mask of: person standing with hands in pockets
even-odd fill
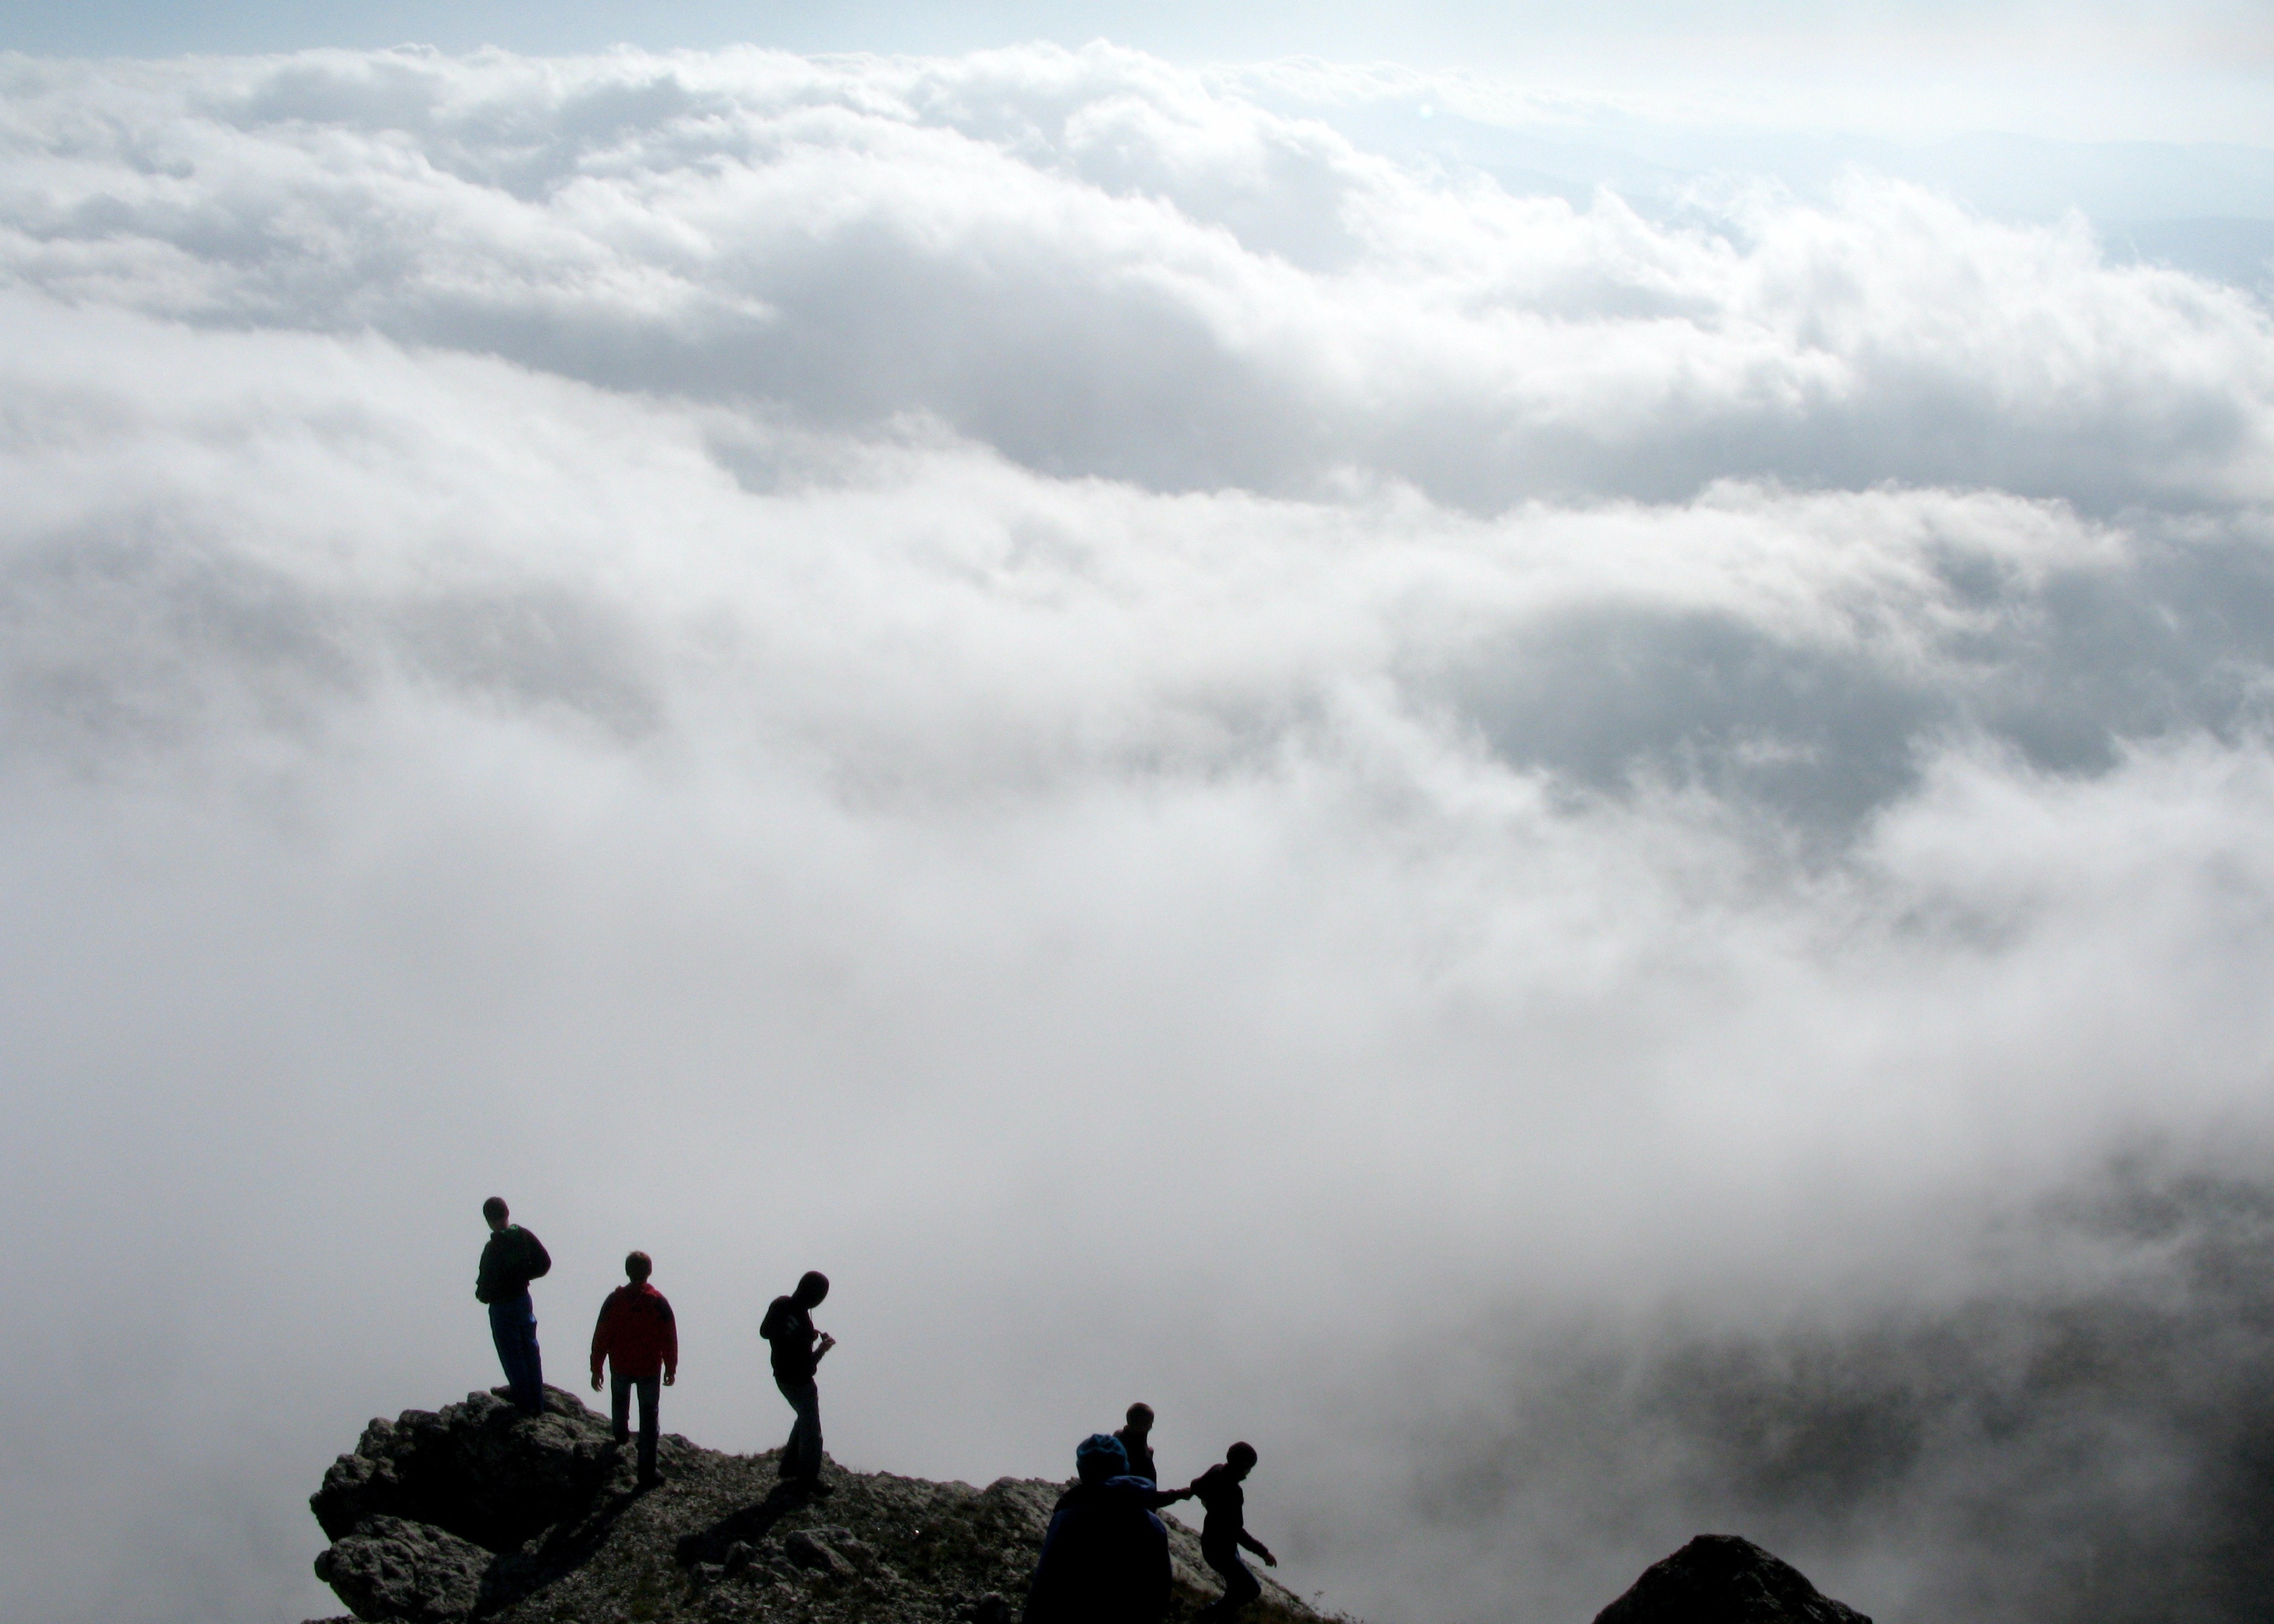
[[[831,1285],[827,1277],[817,1270],[803,1274],[793,1293],[772,1300],[759,1330],[770,1344],[772,1365],[778,1387],[797,1417],[782,1454],[779,1475],[814,1497],[825,1497],[833,1491],[821,1481],[823,1443],[816,1375],[818,1362],[835,1344],[834,1337],[816,1331],[810,1311],[826,1298]]]
[[[533,1417],[545,1413],[542,1363],[529,1282],[547,1274],[552,1265],[548,1252],[531,1232],[510,1222],[508,1203],[494,1195],[485,1201],[481,1211],[491,1233],[479,1259],[475,1292],[477,1301],[487,1306],[494,1345],[514,1402],[523,1414]]]

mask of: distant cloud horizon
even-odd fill
[[[770,49],[811,56],[952,56],[1040,46],[1128,48],[1186,68],[1282,61],[1371,64],[1496,86],[1600,96],[1676,123],[1928,139],[1995,132],[2086,141],[2152,140],[2274,145],[2274,26],[2251,0],[2183,0],[2151,10],[2098,0],[2052,9],[2023,0],[1956,5],[1929,0],[1801,5],[1790,0],[1626,0],[1510,9],[1457,0],[1397,8],[1271,0],[1231,9],[1178,0],[986,0],[985,4],[861,0],[821,9],[768,0],[693,0],[665,9],[613,0],[488,0],[444,5],[438,0],[89,0],[77,6],[0,9],[0,50],[62,57],[154,58],[418,47],[462,54],[491,49],[543,56]]]

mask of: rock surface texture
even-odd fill
[[[547,1388],[546,1415],[523,1417],[496,1394],[473,1393],[462,1403],[370,1423],[353,1453],[337,1458],[310,1504],[331,1544],[315,1567],[358,1620],[448,1624],[480,1618],[505,1624],[639,1624],[671,1620],[754,1620],[787,1624],[1015,1624],[1060,1483],[1003,1479],[985,1488],[826,1468],[830,1498],[810,1500],[778,1484],[775,1454],[738,1457],[700,1448],[674,1433],[661,1440],[661,1485],[639,1493],[632,1451],[614,1445],[606,1419],[562,1390]],[[1202,1565],[1196,1536],[1169,1517],[1175,1569],[1174,1620],[1185,1620],[1222,1588]],[[1292,1624],[1321,1617],[1261,1573],[1267,1590],[1242,1624]]]
[[[1871,1624],[1868,1617],[1824,1596],[1796,1569],[1743,1538],[1727,1535],[1702,1535],[1647,1569],[1630,1590],[1596,1616],[1595,1624]]]

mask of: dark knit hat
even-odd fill
[[[1108,1433],[1094,1433],[1078,1445],[1075,1453],[1078,1475],[1084,1483],[1096,1482],[1127,1474],[1128,1460],[1124,1446],[1119,1440]]]

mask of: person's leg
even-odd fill
[[[517,1402],[519,1391],[517,1375],[520,1340],[510,1303],[502,1301],[488,1304],[488,1312],[493,1343],[506,1382]]]
[[[1232,1572],[1226,1575],[1228,1587],[1225,1597],[1225,1618],[1230,1619],[1261,1595],[1261,1585],[1244,1562],[1235,1556],[1232,1560]]]
[[[611,1414],[613,1437],[619,1445],[628,1440],[631,1380],[622,1372],[615,1368],[612,1362],[610,1367]]]
[[[534,1324],[530,1300],[525,1295],[489,1304],[493,1337],[506,1381],[515,1403],[523,1410],[534,1414],[542,1405],[541,1380],[534,1374]]]
[[[532,1303],[525,1320],[526,1373],[526,1397],[523,1407],[532,1416],[543,1413],[544,1405],[541,1356]]]
[[[653,1483],[658,1477],[657,1460],[659,1434],[659,1374],[636,1380],[640,1424],[638,1451],[638,1475],[643,1483]]]
[[[777,1374],[775,1379],[778,1389],[794,1410],[794,1425],[779,1454],[779,1476],[785,1480],[794,1478],[803,1434],[804,1413],[800,1398],[801,1384]]]
[[[792,1480],[810,1483],[819,1478],[823,1450],[817,1384],[811,1378],[798,1381],[777,1377],[777,1387],[792,1406],[797,1417],[784,1449],[780,1476]]]
[[[802,1384],[795,1399],[798,1418],[794,1435],[794,1477],[799,1482],[811,1483],[820,1477],[823,1450],[817,1382],[809,1379]]]
[[[538,1357],[532,1304],[526,1295],[491,1305],[493,1335],[515,1403],[527,1414],[540,1414],[543,1407],[541,1366]]]
[[[1225,1590],[1221,1598],[1200,1609],[1194,1618],[1212,1622],[1231,1620],[1241,1609],[1261,1594],[1261,1586],[1240,1559],[1237,1548],[1217,1548],[1203,1545],[1203,1560],[1224,1579]]]

